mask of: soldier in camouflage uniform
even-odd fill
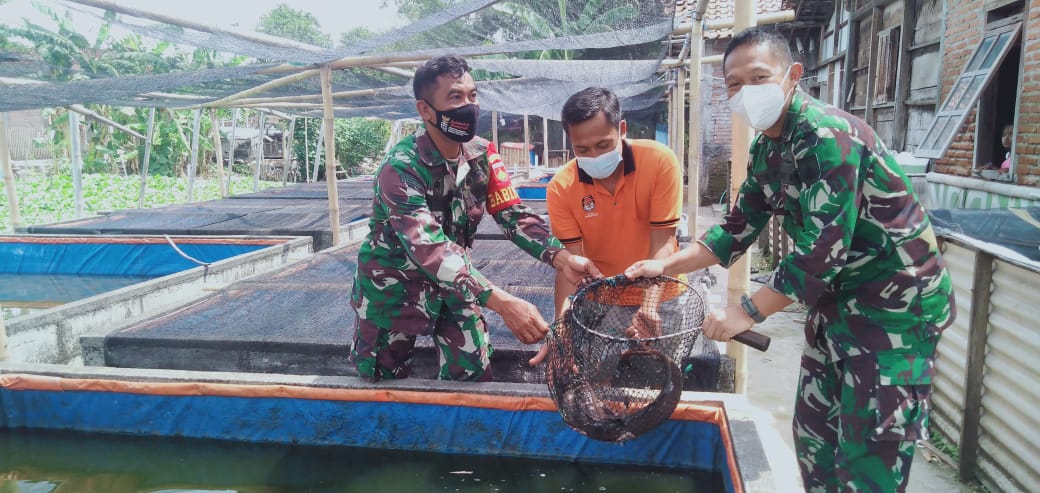
[[[728,267],[750,247],[773,215],[796,244],[792,253],[781,260],[765,286],[741,304],[708,315],[703,332],[715,340],[728,340],[796,300],[810,307],[793,426],[796,449],[804,483],[808,491],[904,491],[917,439],[924,438],[935,351],[942,330],[950,325],[955,314],[951,284],[928,219],[907,178],[877,134],[860,119],[821,103],[796,88],[804,68],[793,61],[786,41],[774,32],[752,29],[735,37],[724,54],[724,70],[733,113],[761,132],[752,144],[748,173],[733,208],[722,225],[711,228],[698,243],[664,261],[642,261],[626,271],[631,276],[690,271],[717,263]]]
[[[351,356],[362,379],[406,378],[417,335],[432,335],[439,353],[441,379],[490,380],[491,345],[481,310],[482,305],[495,310],[521,342],[530,344],[541,340],[549,328],[535,306],[497,288],[472,266],[468,252],[485,211],[491,214],[510,240],[526,252],[547,264],[565,266],[570,256],[551,235],[543,219],[522,204],[492,143],[474,136],[477,118],[476,87],[464,59],[447,56],[430,60],[416,71],[413,87],[425,128],[395,144],[376,174],[370,230],[359,252],[351,302],[357,315]]]

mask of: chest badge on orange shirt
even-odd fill
[[[582,198],[582,209],[587,212],[585,217],[594,217],[598,215],[595,211],[596,206],[594,197],[591,195],[587,195]]]

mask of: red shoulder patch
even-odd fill
[[[511,182],[509,174],[501,157],[493,143],[488,143],[487,154],[489,169],[489,178],[486,208],[490,214],[495,214],[509,207],[520,203],[521,201]]]

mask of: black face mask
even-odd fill
[[[436,122],[427,122],[439,129],[441,133],[450,139],[462,143],[468,142],[474,138],[476,134],[476,126],[479,113],[479,105],[471,103],[448,111],[442,111],[438,110],[428,101],[424,100],[436,113]]]

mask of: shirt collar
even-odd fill
[[[634,155],[630,146],[626,140],[622,138],[622,152],[624,175],[627,175],[635,171],[636,166],[635,164]],[[577,165],[575,161],[575,165],[578,169],[579,182],[587,184],[594,184],[594,179]]]
[[[791,103],[787,108],[783,126],[780,137],[780,142],[790,142],[802,122],[806,119],[805,108],[809,103],[809,97],[798,88],[794,92]]]

